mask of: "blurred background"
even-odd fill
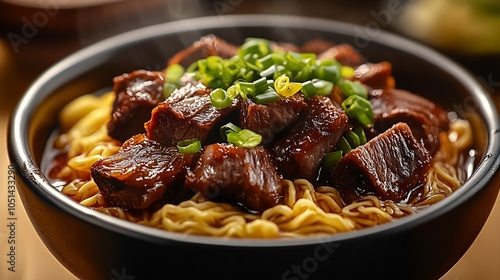
[[[317,0],[297,1],[257,0],[72,0],[0,0],[0,123],[1,135],[5,135],[9,116],[17,102],[33,80],[51,65],[71,53],[95,42],[128,30],[168,21],[204,16],[218,16],[242,14],[277,14],[298,15],[331,19],[358,24],[362,33],[369,36],[380,30],[396,33],[429,46],[458,62],[470,71],[484,86],[500,108],[500,0],[356,0],[338,1]],[[0,279],[75,279],[72,275],[53,258],[36,234],[18,200],[17,254],[16,271],[12,272],[7,269],[7,227],[0,226]],[[500,243],[498,237],[500,230],[500,207],[497,203],[488,221],[476,241],[464,256],[442,279],[447,280],[478,279],[500,279],[500,267],[497,263],[500,258]],[[0,137],[0,186],[5,186],[9,162],[6,150],[5,137]],[[0,221],[5,221],[7,213],[5,188],[0,187]]]

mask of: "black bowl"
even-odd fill
[[[443,275],[465,252],[474,240],[483,226],[495,201],[500,185],[496,171],[500,155],[499,119],[495,108],[487,93],[469,73],[445,57],[429,49],[393,35],[378,30],[373,37],[358,35],[361,27],[327,20],[285,16],[260,16],[248,15],[202,18],[166,23],[126,33],[98,43],[75,53],[50,68],[31,85],[13,115],[9,132],[9,155],[17,171],[19,193],[30,219],[42,240],[56,258],[70,271],[81,279],[133,279],[173,278],[177,275],[184,279],[353,279],[361,278],[384,279],[434,279]],[[49,136],[57,124],[57,115],[61,108],[75,97],[110,87],[114,76],[140,68],[155,70],[162,69],[170,55],[210,32],[238,45],[245,37],[260,37],[299,44],[311,39],[321,38],[351,44],[372,62],[386,60],[392,62],[397,86],[423,95],[470,120],[473,125],[477,158],[472,175],[463,186],[449,197],[416,214],[382,225],[353,232],[318,237],[314,236],[295,239],[263,240],[221,238],[183,235],[146,227],[110,217],[79,205],[55,189],[40,170],[42,155]]]

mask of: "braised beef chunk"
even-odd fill
[[[356,67],[364,63],[365,63],[366,59],[359,53],[349,44],[338,44],[324,51],[318,55],[318,60],[335,59],[343,65],[352,67]]]
[[[231,58],[237,54],[238,47],[225,41],[220,38],[213,35],[207,35],[202,37],[191,45],[185,49],[181,51],[176,54],[168,61],[168,65],[177,64],[187,67],[198,60],[211,56],[219,56],[223,58]]]
[[[295,94],[294,96],[287,98],[282,97],[279,101],[266,104],[257,104],[249,99],[242,101],[240,113],[240,126],[253,131],[261,135],[263,144],[268,144],[275,140],[276,134],[282,132],[297,121],[299,119],[299,115],[302,109],[307,106],[302,95],[300,94]]]
[[[427,150],[422,146],[412,134],[410,128],[404,123],[398,123],[383,133],[372,139],[367,143],[352,150],[343,156],[331,174],[332,180],[339,188],[348,194],[353,191],[357,196],[374,195],[382,199],[400,202],[406,199],[413,194],[418,192],[417,188],[421,187],[425,180],[425,176],[431,165],[431,157]],[[351,196],[344,193],[345,198]]]
[[[403,90],[393,89],[388,90],[374,90],[370,92],[369,97],[374,115],[374,127],[378,132],[382,132],[399,122],[404,122],[408,124],[411,129],[414,136],[423,143],[432,156],[440,147],[439,134],[442,131],[448,130],[449,122],[448,116],[446,111],[438,105],[421,96]]]
[[[225,201],[233,203],[237,203],[251,210],[259,211],[263,211],[280,203],[282,199],[283,188],[282,183],[282,177],[278,172],[273,162],[270,152],[261,146],[253,148],[242,148],[226,143],[218,143],[206,146],[193,171],[186,176],[185,187],[198,190],[210,200]]]
[[[182,154],[178,152],[176,147],[167,147],[147,138],[142,133],[131,138],[125,142],[118,153],[98,161],[91,166],[91,175],[108,203],[112,206],[122,207],[128,209],[144,209],[158,201],[174,203],[184,200],[187,192],[178,182],[185,174],[185,166],[191,164],[192,156],[188,154]]]
[[[355,69],[355,79],[368,86],[374,89],[389,89],[394,88],[395,84],[394,79],[392,75],[392,65],[388,62],[384,61],[379,63],[366,63],[361,65]]]
[[[110,136],[122,142],[135,135],[140,133],[144,133],[144,123],[150,118],[151,110],[162,101],[164,100],[163,93],[163,88],[165,81],[164,76],[162,72],[154,72],[143,70],[138,70],[131,73],[118,76],[113,79],[114,83],[113,91],[115,92],[116,96],[113,106],[111,119],[108,124],[108,132]]]
[[[222,109],[218,109],[211,104],[209,90],[201,84],[192,85],[190,84],[177,90],[166,100],[153,109],[151,114],[151,118],[145,125],[148,138],[155,140],[169,146],[176,145],[179,141],[192,138],[199,138],[204,145],[210,134],[217,134],[214,128],[219,125],[228,116],[239,108],[239,99],[234,99],[232,106]]]
[[[336,43],[327,40],[319,39],[314,39],[316,40],[311,40],[306,42],[300,46],[300,48],[299,52],[304,53],[312,53],[319,54],[325,51],[330,48],[334,47]]]
[[[279,169],[287,178],[303,178],[314,181],[318,175],[320,164],[324,154],[332,151],[338,141],[342,135],[348,128],[348,118],[344,111],[336,106],[328,97],[318,96],[306,100],[308,105],[305,109],[298,122],[284,137],[279,139],[273,148],[273,152],[276,158]]]
[[[273,51],[277,51],[285,53],[288,52],[298,52],[299,50],[299,48],[295,45],[290,43],[280,42],[271,42],[271,48]]]

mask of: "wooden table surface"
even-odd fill
[[[102,6],[70,9],[36,6],[32,8],[18,7],[0,2],[0,29],[3,33],[0,42],[0,134],[5,135],[9,116],[13,108],[29,84],[43,71],[53,63],[70,53],[100,39],[130,29],[160,22],[188,17],[244,13],[274,13],[303,15],[334,19],[366,25],[374,20],[374,13],[382,10],[384,1],[366,1],[355,0],[347,1],[343,4],[334,4],[329,1],[304,1],[293,4],[289,1],[234,1],[225,0],[207,1],[199,5],[186,5],[197,1],[173,1],[149,0],[139,1],[142,5],[133,4],[129,1],[120,1]],[[59,264],[43,245],[30,223],[18,198],[17,209],[18,222],[16,229],[16,272],[7,270],[8,234],[6,226],[0,225],[0,279],[74,279],[75,277]],[[440,279],[444,280],[489,279],[500,279],[500,239],[500,202],[497,202],[485,226],[472,246],[458,263]],[[499,107],[500,101],[500,73],[497,59],[450,55],[456,60],[470,70],[484,84]],[[7,221],[7,193],[6,187],[9,162],[5,137],[0,137],[0,221]],[[26,27],[30,22],[33,28]]]

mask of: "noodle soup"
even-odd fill
[[[397,88],[390,61],[369,62],[349,45],[316,40],[298,46],[251,37],[238,47],[213,36],[205,36],[170,58],[167,68],[162,72],[139,70],[115,77],[113,90],[102,95],[85,95],[66,105],[60,114],[60,129],[45,155],[58,155],[46,159],[44,169],[64,193],[80,204],[106,214],[146,226],[187,234],[245,238],[288,238],[353,231],[382,224],[414,213],[449,196],[464,183],[468,175],[464,169],[473,140],[470,123],[443,109],[437,104],[416,94]]]

